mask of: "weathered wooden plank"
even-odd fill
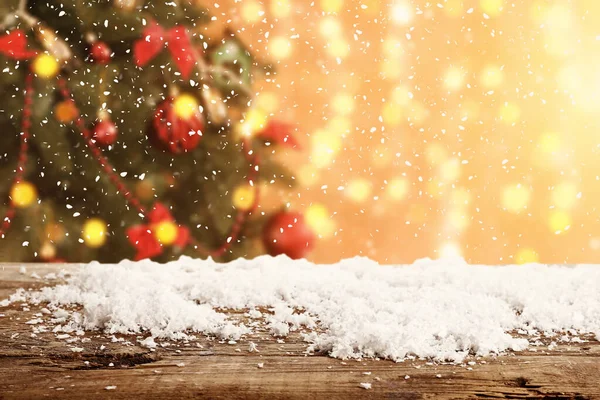
[[[51,332],[40,333],[32,338],[32,327],[25,324],[40,308],[25,310],[17,304],[0,310],[0,375],[0,399],[60,398],[65,399],[117,399],[202,398],[225,399],[268,398],[304,399],[312,398],[346,399],[351,397],[407,399],[518,398],[591,399],[600,398],[600,343],[594,341],[559,346],[551,351],[541,347],[536,353],[531,351],[477,360],[475,365],[438,365],[419,360],[396,363],[381,360],[343,361],[323,356],[306,356],[300,335],[292,335],[280,343],[266,333],[259,333],[238,344],[228,344],[202,337],[197,343],[178,343],[152,352],[135,344],[127,345],[112,342],[110,337],[99,332],[85,334],[84,352],[75,353]],[[30,276],[32,272],[42,277],[55,272],[66,266],[48,265],[27,266],[27,274],[20,274],[18,265],[0,266],[0,298],[4,298],[18,287],[35,288],[46,283]],[[248,341],[256,342],[259,352],[248,352]],[[372,383],[372,390],[366,390],[359,386],[361,382]],[[105,390],[109,386],[116,386],[115,390]],[[136,338],[127,338],[134,343]]]

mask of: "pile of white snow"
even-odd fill
[[[413,356],[460,362],[468,353],[481,355],[528,348],[530,340],[540,332],[561,333],[555,337],[567,340],[581,334],[592,333],[600,340],[600,266],[586,265],[571,267],[536,265],[499,267],[471,266],[460,260],[423,260],[407,266],[383,266],[364,258],[349,259],[334,265],[317,265],[304,261],[292,261],[283,256],[241,260],[226,264],[183,258],[167,265],[148,262],[123,262],[117,265],[90,264],[80,268],[64,284],[34,292],[19,291],[2,305],[13,302],[44,303],[54,314],[54,332],[99,329],[111,333],[147,333],[152,336],[144,342],[154,344],[154,340],[187,338],[194,332],[237,340],[259,328],[268,329],[274,336],[286,336],[290,331],[301,330],[311,351],[327,351],[331,356],[341,358],[380,357],[399,361]],[[247,324],[229,318],[224,308],[246,310]],[[68,311],[71,304],[80,305],[79,311]]]

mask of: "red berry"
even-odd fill
[[[103,146],[107,146],[112,144],[116,141],[118,132],[116,125],[110,120],[102,120],[95,125],[93,132],[93,138],[97,144]]]
[[[92,45],[90,52],[92,59],[96,62],[102,64],[106,64],[110,62],[112,56],[112,52],[109,46],[105,43],[101,41],[95,41]]]

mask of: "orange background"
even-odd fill
[[[274,206],[288,201],[292,208],[303,210],[321,237],[311,259],[322,263],[362,254],[384,263],[407,263],[418,258],[460,254],[470,262],[491,264],[536,261],[547,263],[600,262],[600,230],[598,204],[600,197],[600,123],[600,2],[593,0],[439,0],[435,1],[319,0],[259,0],[199,2],[209,7],[215,20],[203,31],[208,38],[224,27],[235,30],[259,60],[273,62],[276,73],[256,78],[255,89],[258,95],[246,119],[260,125],[266,116],[296,123],[302,151],[273,149],[296,172],[297,188],[286,192],[269,185],[266,196]]]

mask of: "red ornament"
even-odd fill
[[[166,221],[175,222],[167,207],[160,203],[156,203],[151,212],[147,215],[149,223],[147,224],[133,226],[127,230],[127,236],[129,241],[136,249],[136,255],[134,260],[138,261],[147,258],[153,258],[163,253],[163,247],[156,237],[153,230],[157,227],[159,223]],[[187,227],[178,226],[177,237],[173,245],[180,248],[184,248],[188,243],[190,239],[190,234]]]
[[[104,42],[100,41],[95,41],[92,45],[90,50],[90,54],[92,58],[96,63],[103,64],[107,64],[110,62],[112,55],[112,51],[108,45]]]
[[[268,253],[272,256],[284,254],[293,259],[298,259],[305,258],[308,253],[312,250],[314,244],[315,236],[313,232],[306,223],[303,214],[296,212],[292,212],[282,211],[271,218],[265,226],[263,233],[263,241]]]
[[[93,130],[93,138],[98,145],[103,146],[113,145],[117,138],[118,132],[116,125],[107,117],[103,117],[95,126]]]
[[[191,151],[197,147],[201,140],[204,127],[204,118],[200,111],[195,111],[189,118],[182,118],[177,115],[174,105],[174,98],[169,98],[160,104],[156,109],[152,123],[157,139],[173,153],[178,153]]]
[[[292,133],[294,129],[293,125],[288,123],[276,120],[269,120],[264,128],[260,131],[256,133],[256,136],[264,140],[275,144],[293,148],[300,148],[300,145]]]

